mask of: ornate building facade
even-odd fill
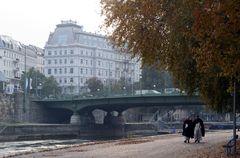
[[[5,84],[4,83],[4,88],[5,92],[11,94],[15,91],[21,89],[20,84],[20,79],[25,70],[25,63],[26,65],[26,70],[28,70],[33,67],[43,73],[44,67],[43,69],[44,63],[43,56],[44,54],[42,49],[32,45],[25,45],[15,40],[8,36],[4,35],[0,35],[0,71],[1,79]]]
[[[83,92],[86,87],[86,81],[92,77],[96,77],[101,80],[104,85],[110,84],[122,78],[131,83],[138,82],[140,78],[141,70],[141,64],[137,58],[131,58],[130,54],[123,53],[113,48],[111,44],[110,45],[105,36],[99,35],[94,33],[90,33],[83,31],[83,27],[79,25],[74,21],[63,21],[57,25],[55,31],[49,35],[49,38],[45,46],[45,56],[44,54],[45,64],[44,71],[46,76],[54,76],[60,85],[62,89],[62,93],[70,93],[79,94]]]

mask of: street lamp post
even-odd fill
[[[100,96],[99,92],[100,94],[100,89],[98,87],[97,92],[98,98]]]
[[[26,73],[27,69],[26,62],[27,62],[26,51],[26,46],[24,46],[25,51],[24,54],[24,92],[23,107],[23,112],[27,111],[26,110],[27,95],[27,71]]]
[[[134,70],[132,68],[131,73],[131,78],[130,76],[131,85],[131,94],[134,95],[134,78],[135,74],[134,76]]]
[[[37,71],[37,67],[36,69],[35,76],[35,94],[37,98],[38,94],[38,88],[37,90],[38,82]]]
[[[38,92],[40,99],[41,97],[41,95],[42,83],[39,83],[38,90],[40,91]]]
[[[233,133],[234,147],[234,153],[236,153],[236,81],[234,81],[234,85],[233,98]]]
[[[103,79],[102,90],[103,88],[102,92],[103,90],[103,95],[106,97],[107,96],[106,87],[105,88],[106,84],[106,79]]]
[[[126,87],[124,85],[123,90],[123,95],[126,95]]]
[[[73,83],[71,81],[70,93],[71,91],[71,97],[73,100]]]
[[[142,96],[142,75],[140,75],[140,76],[139,79],[140,77],[139,83],[140,81],[140,93]]]

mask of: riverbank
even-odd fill
[[[0,142],[15,141],[35,140],[58,139],[77,139],[75,138],[84,139],[89,139],[93,140],[98,139],[107,139],[120,138],[129,137],[130,135],[141,134],[147,134],[152,135],[157,134],[156,128],[153,124],[149,123],[131,123],[133,124],[115,125],[93,124],[85,125],[85,126],[66,124],[12,124],[0,125]]]
[[[218,152],[214,154],[219,154],[223,153],[224,157],[223,148],[220,146],[228,141],[227,140],[232,136],[232,131],[221,131],[215,132],[207,133],[202,142],[198,144],[193,143],[193,140],[189,145],[183,142],[184,138],[180,134],[176,134],[152,136],[136,138],[132,138],[116,140],[106,141],[99,141],[81,144],[76,145],[72,145],[61,148],[55,149],[56,150],[48,149],[34,151],[31,153],[23,153],[10,157],[25,158],[41,158],[39,157],[50,158],[54,157],[59,158],[126,158],[149,158],[147,157],[156,158],[186,158],[191,157],[206,158],[205,156],[211,152]],[[214,150],[218,147],[221,152]]]

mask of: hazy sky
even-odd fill
[[[12,38],[25,44],[30,44],[38,46],[43,48],[48,38],[50,32],[53,32],[57,24],[59,24],[63,20],[72,20],[77,21],[79,25],[83,25],[83,30],[90,32],[94,32],[98,33],[100,30],[99,26],[102,22],[102,19],[100,15],[100,0],[1,0],[0,11],[0,35],[8,35],[12,37]]]

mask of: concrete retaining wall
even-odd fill
[[[49,113],[47,109],[46,109],[42,106],[40,106],[32,102],[30,103],[29,99],[27,99],[27,101],[25,105],[23,103],[23,94],[21,93],[10,95],[0,93],[0,122],[9,123],[25,123],[23,122],[32,123],[42,123],[51,122],[50,114]]]
[[[99,124],[94,124],[86,126],[73,125],[65,124],[41,124],[15,125],[12,124],[4,126],[0,126],[0,141],[11,141],[26,140],[59,139],[77,138],[84,139],[108,139],[121,138],[129,136],[129,133],[134,134],[141,134],[146,133],[156,134],[155,128],[150,125],[138,124],[139,125],[134,124],[118,125],[118,126]]]
[[[0,93],[0,122],[14,122],[15,120],[15,114],[16,110],[15,106],[14,97],[11,95],[7,95]]]
[[[77,125],[53,125],[55,124],[48,125],[41,124],[37,125],[12,125],[0,126],[0,141],[10,141],[27,140],[58,139],[78,138],[85,139],[104,139],[121,138],[125,136],[124,130],[124,126],[120,126],[114,127],[115,126],[97,125],[97,124],[89,126],[83,126],[81,127]]]

